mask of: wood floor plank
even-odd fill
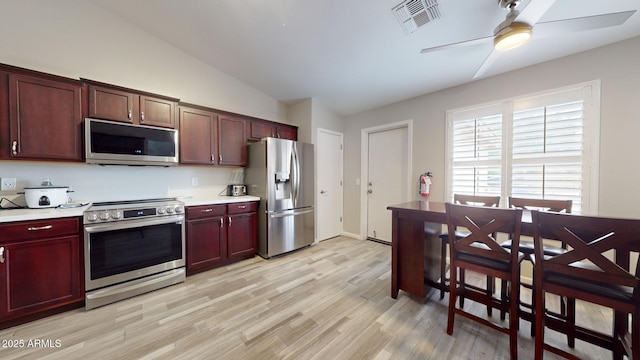
[[[390,297],[390,270],[391,248],[387,245],[344,237],[338,237],[287,255],[267,260],[258,257],[192,276],[184,283],[88,311],[78,309],[0,331],[0,340],[20,340],[49,339],[60,342],[60,347],[0,348],[1,359],[256,359],[372,359],[377,360],[400,359],[508,359],[508,336],[461,317],[457,317],[453,336],[446,335],[448,297],[441,301],[435,292],[425,299],[417,299],[401,291],[397,300]],[[579,302],[578,315],[586,325],[611,324],[611,313]],[[529,323],[520,321],[519,354],[521,359],[533,360],[533,340],[529,335]],[[611,353],[578,341],[574,354],[591,359],[610,359]],[[464,306],[477,314],[486,315],[485,307],[469,301]],[[566,338],[549,331],[548,339],[566,348]],[[548,298],[549,305],[557,306],[558,299]],[[551,354],[545,354],[545,359],[557,359]]]

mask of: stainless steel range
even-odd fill
[[[90,309],[164,287],[185,281],[185,244],[184,203],[171,198],[95,203],[84,213],[84,242],[86,309]]]

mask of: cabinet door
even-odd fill
[[[180,110],[179,131],[180,163],[185,164],[205,164],[209,165],[214,164],[217,157],[215,150],[215,141],[217,129],[215,125],[216,123],[216,115],[210,112],[181,107]]]
[[[143,125],[158,126],[160,127],[175,128],[175,119],[176,103],[172,101],[146,96],[140,96],[140,108],[139,123]]]
[[[257,214],[256,212],[242,214],[230,215],[228,219],[228,238],[227,245],[229,258],[237,258],[254,256],[257,252]]]
[[[283,125],[278,125],[277,130],[277,137],[280,138],[292,140],[297,140],[297,128],[295,127]]]
[[[129,123],[133,123],[139,111],[139,96],[125,91],[92,85],[89,85],[89,117]]]
[[[9,117],[11,158],[22,159],[65,160],[82,161],[82,103],[81,99],[82,93],[81,86],[72,84],[22,75],[9,75],[9,96],[10,106]]]
[[[218,161],[219,165],[232,166],[247,166],[247,148],[245,130],[245,120],[221,115],[218,119],[218,135],[219,157]]]
[[[259,121],[252,121],[251,124],[250,138],[255,140],[259,140],[265,137],[276,137],[276,131],[275,127],[271,124]]]
[[[80,265],[80,240],[77,235],[64,237],[0,244],[3,252],[0,262],[0,277],[4,280],[0,284],[0,318],[4,319],[26,315],[58,306],[72,303],[83,299],[83,276]]]
[[[223,221],[223,216],[216,216],[212,217],[187,221],[187,266],[188,270],[196,270],[209,267],[219,262],[223,261],[226,257],[226,227]]]

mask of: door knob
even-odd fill
[[[321,194],[324,194],[328,191],[323,190],[320,191]]]
[[[370,194],[373,193],[372,189],[370,189],[366,192]]]

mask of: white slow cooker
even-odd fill
[[[67,204],[69,200],[67,193],[71,192],[68,186],[39,186],[37,187],[25,187],[24,192],[26,203],[29,208],[45,208],[56,207],[63,204]]]

